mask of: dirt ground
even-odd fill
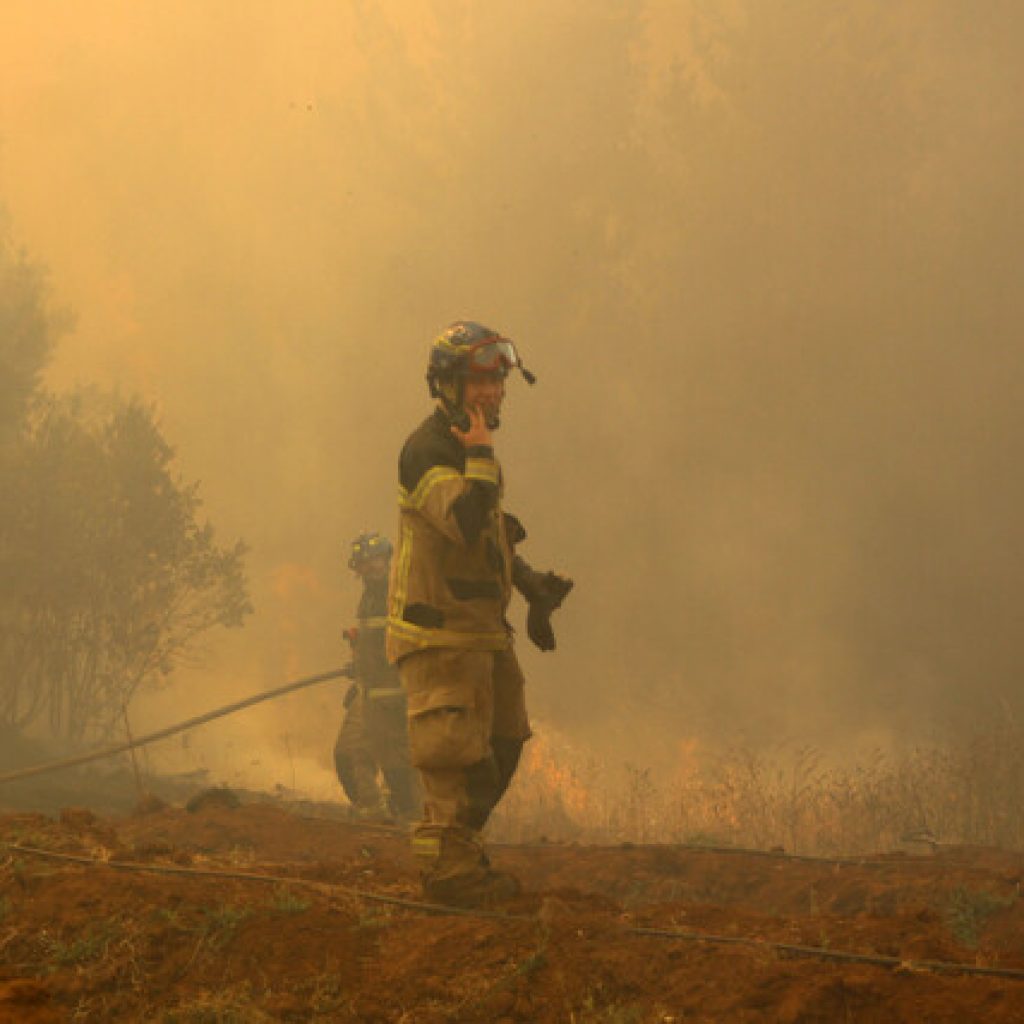
[[[203,809],[165,808],[132,816],[103,818],[69,809],[54,817],[22,812],[0,815],[0,949],[0,1023],[31,1024],[62,1021],[231,1022],[321,1021],[642,1024],[649,1022],[1024,1022],[1024,856],[985,849],[946,848],[929,855],[890,854],[857,863],[791,858],[781,854],[675,847],[540,845],[496,848],[493,860],[521,877],[528,892],[504,909],[510,917],[438,916],[358,897],[352,890],[417,901],[416,870],[402,833],[319,817],[269,803],[228,806],[214,801]],[[51,859],[11,848],[10,844],[106,861],[295,879],[287,882],[143,871]],[[1022,971],[1020,979],[927,969],[924,960]],[[716,936],[715,942],[640,935],[640,927]],[[898,960],[890,965],[827,959],[845,953]],[[802,954],[779,946],[807,946],[820,951]]]

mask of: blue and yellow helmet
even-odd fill
[[[356,569],[361,565],[372,559],[382,557],[390,560],[393,549],[389,539],[375,532],[364,532],[351,542],[351,552],[348,564],[350,569]]]
[[[459,380],[472,373],[498,373],[505,377],[512,368],[518,368],[528,382],[533,383],[535,378],[523,365],[514,343],[494,330],[474,321],[458,320],[446,327],[432,342],[426,378],[432,397],[440,398],[457,405],[461,399]]]

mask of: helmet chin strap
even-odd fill
[[[457,377],[456,393],[460,418],[461,422],[456,424],[463,432],[468,431],[470,424],[469,416],[464,403],[465,377]],[[485,422],[488,429],[492,431],[497,430],[500,426],[500,415],[496,412],[485,410]],[[465,422],[465,426],[460,425]]]
[[[428,377],[431,393],[436,398],[452,425],[464,433],[471,428],[471,422],[468,414],[464,407],[464,377],[456,376],[452,382],[454,389],[454,400],[446,392],[446,387],[435,377]],[[496,430],[500,425],[500,419],[497,413],[487,413],[485,419],[489,430]]]
[[[468,431],[471,425],[470,420],[468,415],[460,406],[456,406],[442,395],[440,398],[440,403],[446,415],[453,426],[464,432]]]

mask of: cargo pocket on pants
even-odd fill
[[[474,764],[489,754],[489,728],[475,708],[458,705],[442,705],[409,716],[409,743],[412,764],[418,768],[429,769],[459,768]]]

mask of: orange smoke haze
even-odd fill
[[[498,448],[508,479],[507,503],[528,525],[527,558],[575,577],[578,586],[557,620],[559,652],[542,657],[521,643],[534,715],[618,763],[688,765],[696,747],[806,739],[836,749],[918,733],[1010,706],[1019,709],[1022,413],[1021,287],[1024,9],[1001,0],[966,7],[955,0],[700,3],[659,0],[251,2],[6,2],[0,25],[0,197],[13,235],[49,270],[53,296],[77,317],[48,374],[54,389],[90,382],[150,398],[222,538],[247,540],[255,614],[241,633],[211,638],[203,659],[135,710],[140,728],[345,661],[340,636],[358,597],[343,551],[361,529],[393,530],[397,450],[429,407],[423,376],[429,338],[454,317],[475,317],[516,339],[539,384],[512,380]],[[288,742],[327,772],[341,692],[332,684],[253,713],[239,726],[252,750]],[[196,743],[221,743],[213,726]]]

